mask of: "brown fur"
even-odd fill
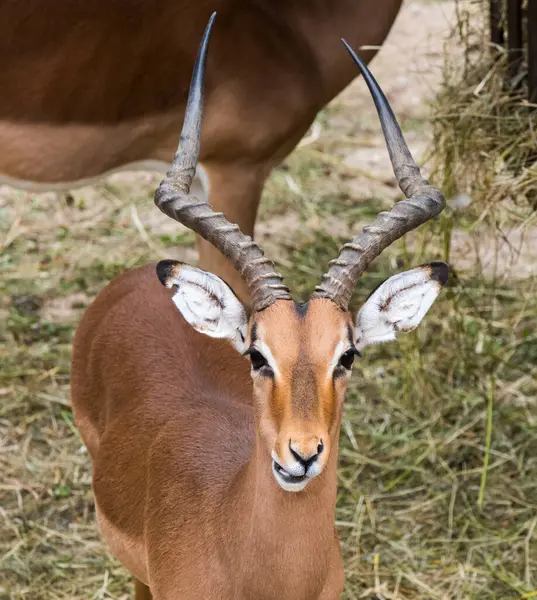
[[[344,587],[342,563],[334,522],[338,444],[345,378],[333,379],[327,368],[340,341],[347,340],[349,316],[327,300],[312,300],[305,316],[299,316],[292,301],[280,301],[254,316],[257,337],[269,347],[281,372],[277,378],[254,377],[253,388],[249,364],[228,342],[212,339],[194,331],[171,302],[171,292],[159,284],[153,264],[122,275],[106,287],[86,312],[75,337],[72,370],[72,401],[77,425],[92,457],[94,490],[99,523],[112,551],[136,577],[137,599],[148,598],[148,585],[155,600],[239,600],[336,600]],[[300,493],[283,492],[273,477],[271,454],[275,439],[294,436],[307,447],[309,437],[324,436],[324,470]]]
[[[134,161],[149,160],[171,161],[179,136],[196,51],[211,11],[218,11],[210,45],[206,82],[206,106],[200,160],[207,171],[211,187],[210,202],[246,233],[252,234],[263,184],[272,167],[293,149],[322,107],[335,96],[358,74],[339,39],[343,36],[355,47],[382,44],[399,10],[402,0],[212,0],[1,0],[0,5],[0,148],[0,174],[20,182],[70,182],[94,177]],[[232,283],[240,297],[247,298],[247,290],[229,262],[210,245],[200,241],[200,265]],[[363,57],[369,61],[376,51],[363,51]]]

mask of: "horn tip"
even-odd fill
[[[200,49],[204,54],[211,33],[214,21],[216,17],[216,11],[213,11],[209,18],[202,40],[200,47]]]
[[[344,38],[340,38],[342,42],[345,46],[348,52],[353,60],[357,65],[362,73],[366,67],[362,60],[359,57],[357,53],[351,46]]]

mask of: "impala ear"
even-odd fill
[[[199,332],[214,338],[222,338],[230,340],[236,349],[242,353],[246,350],[245,343],[248,321],[245,309],[228,285],[220,278],[212,274],[178,261],[170,260],[163,260],[158,263],[156,268],[158,277],[162,284],[170,289],[176,286],[176,291],[172,299],[187,322]]]
[[[390,341],[395,339],[398,332],[410,331],[417,327],[426,314],[446,282],[449,274],[449,268],[447,264],[442,262],[435,262],[392,276],[380,285],[369,297],[356,316],[356,348],[361,349],[368,345]]]

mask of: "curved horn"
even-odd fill
[[[155,203],[164,213],[197,233],[212,244],[229,259],[240,273],[248,286],[252,297],[252,306],[255,311],[263,310],[279,299],[291,300],[288,288],[284,285],[282,276],[275,271],[274,264],[264,254],[258,245],[248,236],[242,233],[237,225],[229,222],[222,213],[213,211],[207,202],[203,202],[190,195],[190,187],[194,177],[199,155],[203,107],[203,94],[204,74],[209,37],[216,13],[213,13],[206,28],[195,63],[183,125],[178,148],[171,167],[155,194]]]
[[[373,223],[364,227],[362,231],[349,242],[343,246],[337,259],[330,262],[330,266],[320,285],[316,287],[312,297],[322,297],[331,299],[344,310],[346,310],[356,283],[367,267],[385,248],[408,232],[416,228],[439,214],[445,206],[445,199],[441,192],[432,186],[423,178],[409,150],[397,121],[385,96],[372,74],[345,40],[342,40],[354,61],[358,66],[367,84],[375,103],[387,146],[393,170],[400,188],[408,199],[396,203],[391,211],[380,212]]]

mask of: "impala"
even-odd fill
[[[362,56],[369,61],[384,41],[400,9],[401,0],[141,0],[0,0],[0,148],[0,181],[35,191],[68,189],[90,183],[110,172],[125,169],[168,167],[176,146],[188,94],[190,74],[200,37],[212,10],[219,11],[219,25],[215,30],[207,80],[207,108],[195,191],[251,236],[264,183],[272,168],[290,153],[309,128],[319,110],[349,84],[357,72],[343,54],[339,38],[343,34],[355,47],[368,46]],[[247,300],[248,290],[229,262],[212,245],[198,237],[200,265],[230,282],[240,297]]]
[[[195,65],[181,139],[170,170],[155,194],[156,203],[166,214],[188,226],[226,255],[245,280],[252,297],[251,312],[241,303],[229,286],[216,275],[177,261],[165,260],[128,272],[110,283],[87,310],[75,337],[72,370],[72,402],[78,428],[91,456],[97,519],[112,552],[135,577],[135,599],[174,600],[336,600],[343,589],[343,566],[334,522],[338,444],[344,394],[355,356],[368,345],[395,339],[397,332],[412,330],[422,320],[449,276],[446,263],[430,263],[390,277],[372,293],[355,316],[347,308],[355,284],[370,262],[390,243],[439,213],[445,204],[442,194],[423,180],[383,93],[363,62],[347,47],[364,76],[376,104],[396,178],[408,199],[397,203],[343,247],[307,304],[295,304],[280,274],[254,241],[204,201],[189,194],[200,149],[204,67],[213,15],[206,30]]]

